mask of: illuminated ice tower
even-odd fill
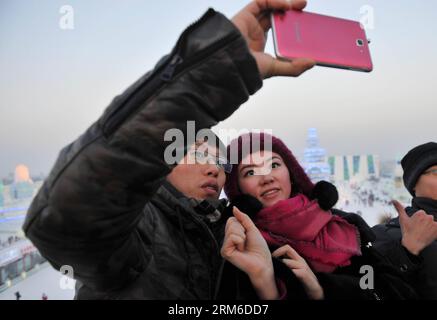
[[[30,177],[29,170],[25,165],[18,165],[15,170],[15,176],[14,183],[11,185],[10,190],[11,198],[17,200],[25,199],[33,197],[34,188],[34,184]]]
[[[315,183],[321,180],[329,181],[330,173],[330,168],[327,161],[326,150],[319,146],[319,141],[316,128],[309,128],[308,131],[307,143],[307,147],[304,152],[304,167],[305,171],[310,178]]]

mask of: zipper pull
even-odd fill
[[[172,59],[169,64],[161,75],[161,79],[166,82],[171,80],[173,76],[175,70],[177,66],[178,65],[183,62],[183,61],[182,57],[177,54],[172,58]]]

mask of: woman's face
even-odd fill
[[[289,172],[281,156],[274,152],[268,151],[259,151],[244,157],[238,167],[238,181],[241,192],[252,196],[256,198],[262,203],[264,207],[268,207],[277,203],[278,201],[288,199],[291,194],[291,185]]]

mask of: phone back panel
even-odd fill
[[[272,24],[276,55],[281,58],[292,59],[301,57],[312,58],[320,65],[364,71],[370,72],[373,67],[366,35],[359,22],[301,11],[291,10],[286,12],[276,12],[272,14]]]

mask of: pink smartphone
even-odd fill
[[[318,65],[323,66],[369,72],[372,71],[373,67],[368,42],[365,31],[361,26],[359,22],[323,15],[302,11],[291,10],[284,12],[274,12],[271,17],[275,51],[278,58],[290,60],[301,57],[310,58],[316,61]]]

